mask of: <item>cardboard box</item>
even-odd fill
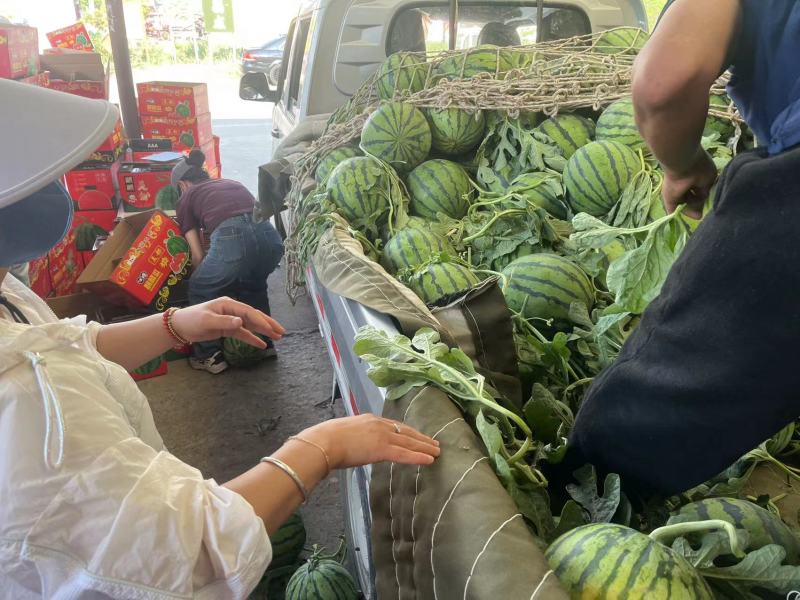
[[[105,297],[111,302],[136,307],[146,306],[161,311],[169,305],[171,293],[186,276],[190,262],[188,246],[176,223],[161,211],[155,210],[125,217],[121,220],[78,281],[79,288]]]
[[[116,209],[110,210],[99,210],[77,211],[73,215],[72,230],[83,224],[92,224],[102,228],[108,236],[113,230],[117,219],[118,213]],[[96,250],[84,250],[78,249],[82,256],[84,267],[88,266],[96,254]]]
[[[48,40],[53,48],[63,48],[93,52],[94,48],[88,33],[83,23],[79,22],[46,34]]]
[[[117,173],[120,169],[120,163],[116,162],[109,165],[90,163],[83,163],[65,174],[66,187],[78,210],[83,211],[97,210],[102,211],[116,209],[119,205],[116,186]]]
[[[128,149],[130,153],[129,157],[126,153],[126,162],[146,162],[146,157],[152,154],[161,152],[172,151],[172,142],[167,139],[133,139],[128,142]]]
[[[30,76],[16,79],[17,82],[23,83],[40,87],[49,88],[50,86],[49,75],[49,71],[44,71]]]
[[[174,151],[188,151],[196,147],[201,147],[208,142],[213,140],[210,114],[206,113],[195,117],[185,118],[177,118],[161,116],[141,116],[142,137],[168,139],[172,141]]]
[[[83,163],[105,164],[109,165],[115,162],[121,155],[123,151],[125,139],[121,120],[119,120],[112,133],[104,141]]]
[[[52,282],[50,278],[49,265],[49,260],[47,255],[29,262],[29,273],[30,287],[40,298],[47,298],[52,292]]]
[[[56,296],[71,294],[76,291],[76,284],[85,267],[82,254],[77,249],[75,243],[74,229],[71,229],[67,236],[48,253],[50,278],[52,283],[52,293]]]
[[[219,165],[219,161],[218,156],[216,152],[216,147],[213,139],[201,147],[201,151],[202,151],[206,158],[204,166],[208,172]]]
[[[133,163],[122,163],[118,175],[118,184],[124,208],[131,211],[140,211],[154,208],[159,191],[166,186],[170,185],[171,172],[173,167],[172,163],[163,163],[135,162]]]
[[[36,28],[23,25],[0,24],[0,77],[7,78],[20,78],[32,76],[38,73],[40,67],[39,63],[38,32]]]
[[[140,381],[153,378],[167,374],[168,370],[168,363],[163,355],[130,372],[129,373],[134,381]]]
[[[129,316],[129,309],[111,304],[103,297],[84,292],[47,298],[46,302],[59,319],[71,318],[82,315],[86,316],[88,320],[104,323],[116,321],[123,315]]]
[[[144,117],[148,115],[181,118],[195,117],[209,113],[208,92],[206,83],[156,81],[137,83],[137,91],[140,114]]]
[[[75,50],[61,50],[57,52],[47,52],[40,56],[41,68],[50,72],[50,88],[94,99],[108,99],[108,74],[102,62],[100,54]]]

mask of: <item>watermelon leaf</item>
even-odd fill
[[[553,540],[573,529],[589,524],[585,512],[578,503],[573,500],[569,500],[565,504],[558,520],[558,524],[552,535]]]
[[[720,567],[712,565],[699,568],[700,573],[708,580],[713,582],[717,580],[729,583],[739,588],[767,590],[777,594],[786,595],[794,591],[800,590],[800,566],[787,565],[783,564],[786,554],[785,548],[775,544],[770,544],[749,553],[738,563],[731,566]]]
[[[606,523],[611,522],[620,504],[621,494],[621,485],[619,475],[611,473],[607,475],[604,481],[602,496],[598,494],[598,483],[595,468],[591,465],[585,465],[573,473],[580,485],[568,484],[566,488],[568,493],[587,513],[591,523]]]

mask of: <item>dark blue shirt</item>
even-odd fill
[[[741,11],[740,30],[734,41],[731,68],[733,76],[728,90],[749,126],[755,133],[760,145],[767,146],[770,154],[777,154],[800,143],[800,0],[740,0]],[[668,9],[674,0],[670,0],[664,10]]]

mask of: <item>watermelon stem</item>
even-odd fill
[[[499,219],[512,215],[523,215],[526,211],[522,209],[508,209],[495,213],[493,216],[479,231],[461,240],[465,243],[468,243],[484,235]]]
[[[797,480],[800,480],[800,470],[784,463],[776,458],[764,448],[763,445],[746,454],[748,458],[752,458],[757,460],[771,463],[790,477]]]
[[[726,532],[729,538],[731,550],[734,556],[741,558],[745,557],[745,550],[741,546],[739,538],[734,525],[726,521],[718,519],[698,521],[692,521],[663,526],[652,531],[649,535],[650,538],[666,546],[665,540],[672,540],[690,533],[706,531],[722,530]]]

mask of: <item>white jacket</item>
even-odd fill
[[[26,314],[32,325],[15,324],[0,306],[0,599],[22,600],[36,598],[73,600],[116,598],[149,599],[207,598],[217,600],[246,597],[258,582],[271,558],[271,547],[262,521],[241,496],[202,477],[200,472],[165,451],[146,399],[123,368],[104,359],[95,348],[99,325],[80,318],[59,321],[43,301],[9,275],[2,284],[2,293]]]

